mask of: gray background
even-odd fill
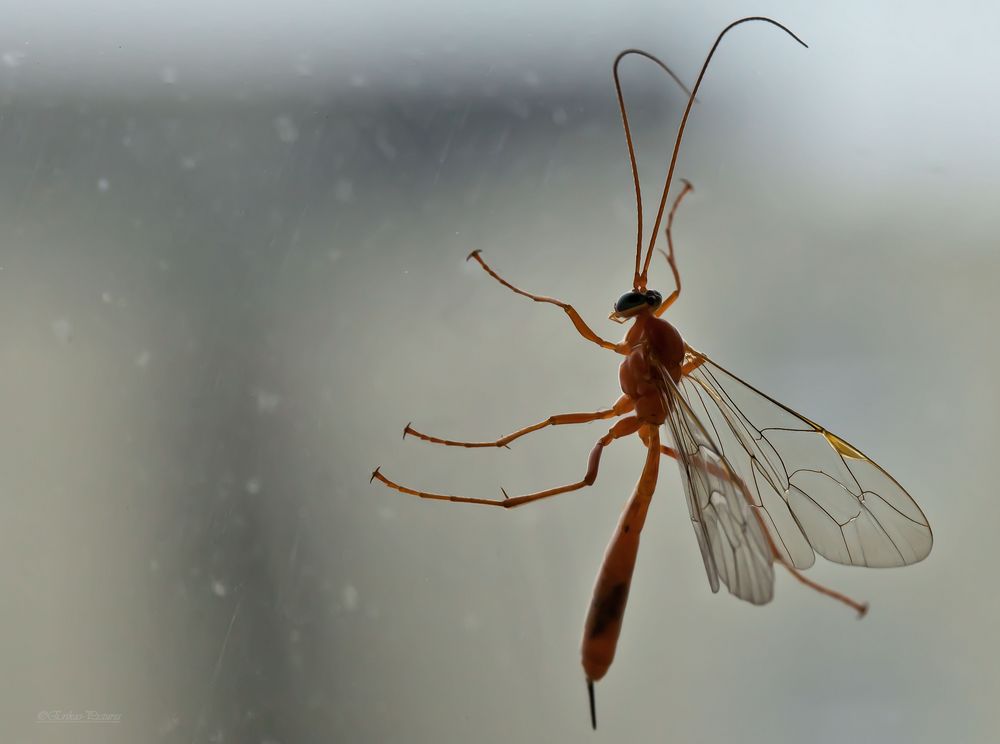
[[[337,4],[104,3],[5,6],[0,34],[0,560],[3,567],[0,716],[7,742],[506,742],[510,741],[993,742],[998,732],[996,529],[998,198],[997,10],[987,3],[841,3],[819,10],[792,3],[640,3],[613,10],[600,4]],[[666,462],[643,542],[618,660],[597,690],[600,730],[590,733],[577,645],[595,571],[644,456],[635,439],[608,450],[596,487],[515,512],[420,502],[367,483],[374,465],[412,486],[490,497],[575,481],[603,424],[538,433],[505,452],[449,450],[399,438],[405,422],[446,437],[489,439],[557,412],[600,408],[617,398],[616,357],[579,339],[559,311],[516,298],[462,259],[476,247],[512,282],[571,301],[604,336],[622,332],[603,318],[630,282],[635,208],[609,74],[612,56],[626,46],[648,47],[690,82],[718,30],[742,14],[773,14],[812,44],[807,52],[766,25],[745,26],[726,40],[702,88],[678,169],[697,186],[675,225],[685,294],[668,316],[696,347],[876,457],[910,489],[931,520],[937,545],[923,565],[871,572],[819,563],[809,574],[873,604],[865,621],[779,574],[776,601],[761,610],[708,590],[674,468]],[[633,59],[624,73],[649,198],[658,191],[683,98],[654,67]],[[118,713],[120,724],[36,723],[40,712]],[[655,261],[652,284],[669,291],[669,272]]]

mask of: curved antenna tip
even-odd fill
[[[596,709],[594,689],[594,681],[588,678],[587,683],[591,721],[593,730],[596,730]]]
[[[649,268],[673,177],[680,146],[691,110],[710,62],[721,42],[728,32],[741,24],[758,21],[767,23],[782,30],[803,47],[808,48],[807,44],[787,27],[771,18],[760,16],[743,17],[731,23],[718,34],[703,63],[682,116],[676,137],[650,240],[640,272],[638,260],[636,267],[636,285],[645,287]]]
[[[766,22],[783,30],[802,46],[809,49],[809,45],[787,27],[783,24],[769,17],[759,16],[752,16],[743,18],[733,22],[724,30],[720,36],[723,35],[730,29],[745,22],[760,21]]]

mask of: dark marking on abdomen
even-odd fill
[[[603,634],[610,624],[621,620],[627,599],[629,587],[626,582],[620,582],[615,585],[602,597],[595,600],[596,610],[594,614],[594,622],[589,637],[595,638]]]

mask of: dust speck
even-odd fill
[[[296,142],[299,137],[299,129],[289,115],[279,115],[274,119],[273,124],[278,138],[281,142],[290,144]]]
[[[345,609],[353,612],[359,607],[359,597],[357,589],[353,585],[349,584],[342,589],[342,603]]]
[[[275,412],[278,408],[282,399],[277,393],[261,390],[257,390],[254,394],[256,399],[257,409],[259,413],[270,414]]]
[[[354,186],[352,181],[343,177],[342,179],[338,180],[334,189],[334,196],[337,201],[343,203],[349,203],[353,201],[354,197]]]
[[[54,320],[51,324],[51,328],[53,333],[58,340],[63,343],[68,343],[72,341],[73,337],[73,328],[71,323],[65,318],[61,318]]]
[[[17,68],[22,65],[26,55],[23,51],[17,50],[9,50],[2,53],[2,60],[4,65],[9,68]]]

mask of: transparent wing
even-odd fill
[[[750,495],[669,375],[662,371],[668,414],[666,423],[675,446],[692,521],[713,592],[717,592],[721,582],[735,595],[754,604],[765,604],[772,599],[774,582],[773,561],[774,553],[763,523],[750,506]]]
[[[929,555],[933,538],[927,519],[908,493],[882,468],[844,440],[765,395],[688,346],[684,374],[676,388],[694,416],[704,422],[713,444],[746,488],[773,537],[776,549],[797,568],[808,568],[815,560],[814,552],[836,563],[874,567],[900,566],[914,563]]]

